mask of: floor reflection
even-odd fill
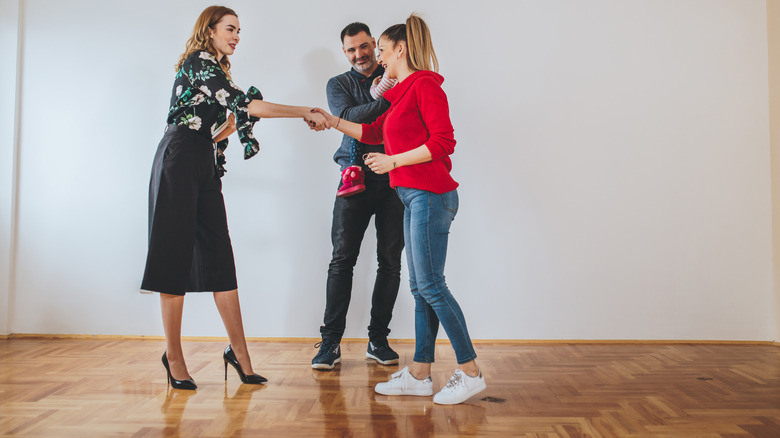
[[[322,371],[312,370],[312,375],[319,387],[319,393],[317,399],[323,414],[324,426],[323,433],[323,437],[327,438],[343,434],[350,429],[349,414],[345,401],[341,383],[341,368],[339,367],[331,371]]]
[[[433,421],[429,415],[426,421],[431,423],[431,427],[430,432],[440,433],[444,431],[448,433],[455,433],[466,436],[481,436],[482,427],[486,422],[486,409],[482,402],[476,397],[458,405],[432,405]],[[423,430],[425,426],[422,419],[419,427]],[[413,436],[425,436],[422,434],[416,434]]]
[[[402,418],[400,426],[398,418],[394,413],[391,403],[382,402],[374,400],[370,402],[370,423],[368,426],[368,436],[387,437],[392,437],[405,436],[405,422]],[[373,392],[373,388],[370,390]]]
[[[181,437],[181,427],[183,414],[186,407],[187,403],[192,396],[196,394],[196,391],[175,389],[168,386],[165,398],[160,409],[163,414],[166,426],[164,433],[166,437]]]
[[[223,408],[229,420],[226,424],[221,436],[233,436],[237,431],[241,431],[244,428],[251,401],[254,393],[265,390],[268,386],[261,384],[240,384],[230,395],[227,382],[224,386]]]
[[[392,437],[406,436],[406,418],[403,414],[399,417],[392,407],[396,406],[401,406],[397,403],[402,402],[402,398],[389,397],[376,394],[374,390],[375,385],[380,382],[385,382],[390,379],[391,375],[399,370],[398,365],[385,366],[377,364],[373,361],[365,361],[368,380],[368,388],[365,390],[370,401],[369,405],[370,411],[370,424],[368,425],[367,436]]]

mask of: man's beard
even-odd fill
[[[371,58],[367,56],[366,57],[358,58],[352,63],[354,68],[358,71],[360,72],[364,72],[371,69],[373,67],[375,63],[371,62]],[[365,60],[366,62],[362,64],[357,63],[362,60]]]

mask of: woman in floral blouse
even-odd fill
[[[276,104],[263,101],[259,91],[251,86],[246,94],[231,81],[229,55],[233,54],[239,39],[239,21],[235,12],[227,7],[210,6],[201,13],[186,47],[178,62],[166,131],[155,155],[150,184],[150,215],[149,248],[141,290],[160,292],[162,315],[167,348],[162,358],[170,385],[180,389],[195,389],[196,385],[188,373],[181,346],[181,326],[184,292],[211,291],[231,342],[223,354],[227,379],[227,364],[233,365],[244,383],[264,383],[266,379],[254,373],[246,344],[241,316],[232,247],[229,236],[220,179],[225,172],[224,166],[228,135],[236,130],[243,146],[245,160],[258,153],[258,143],[252,135],[253,124],[260,118],[301,117],[315,130],[328,128],[321,114],[311,112],[311,108]]]

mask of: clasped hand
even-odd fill
[[[320,131],[327,129],[338,127],[339,118],[330,114],[322,108],[315,107],[310,109],[310,114],[304,117],[304,119],[312,130]]]
[[[323,109],[318,107],[315,107],[310,110],[311,113],[321,116],[328,124],[328,128],[333,127],[338,127],[338,117],[332,115]]]
[[[324,115],[316,111],[315,112],[316,108],[309,110],[311,111],[303,116],[304,120],[310,128],[311,130],[320,131],[332,128],[328,121]]]

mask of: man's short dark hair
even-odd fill
[[[369,27],[365,24],[361,22],[353,22],[348,25],[342,30],[341,35],[341,41],[343,45],[345,36],[354,36],[364,31],[370,38],[371,34]]]

